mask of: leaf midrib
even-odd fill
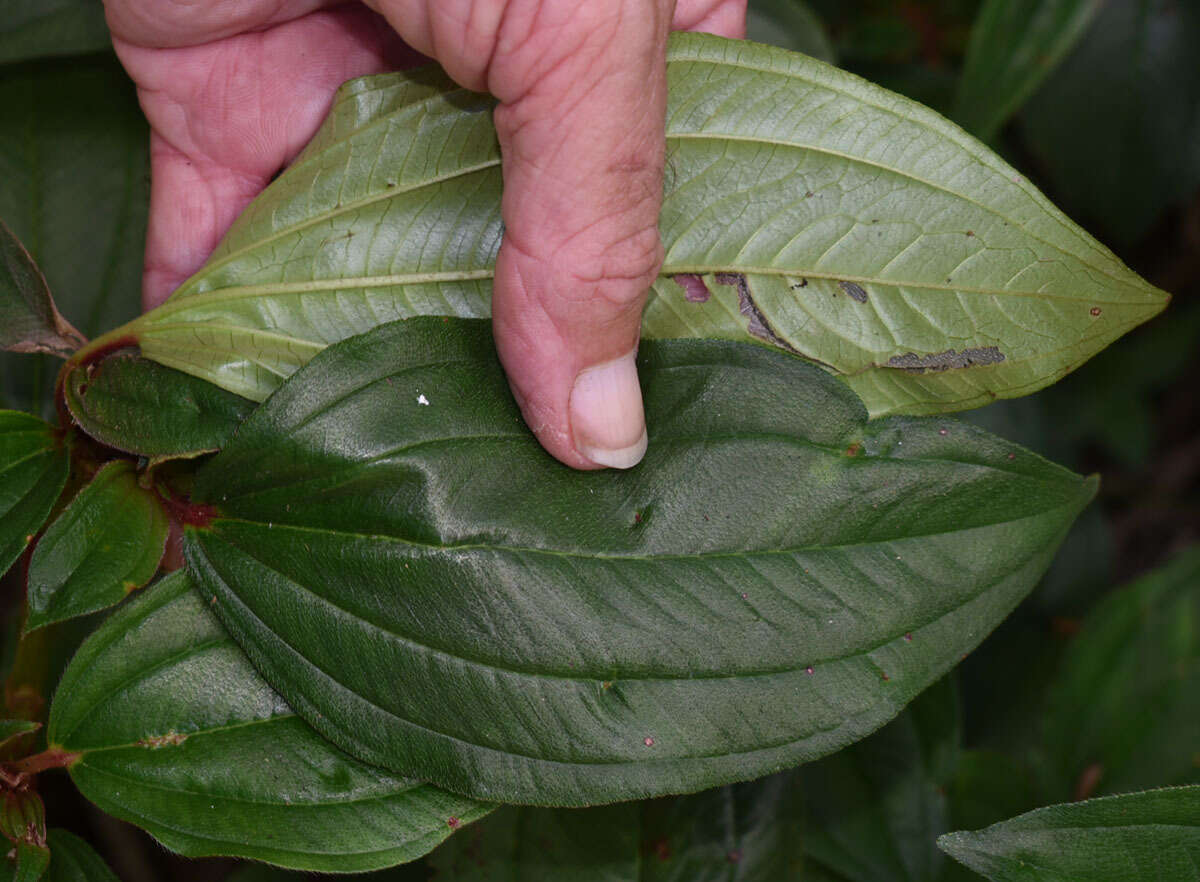
[[[501,159],[496,159],[463,167],[452,172],[432,176],[406,186],[386,187],[381,191],[354,201],[340,203],[333,209],[306,217],[304,221],[275,230],[269,235],[226,253],[197,272],[196,276],[209,276],[241,257],[254,252],[260,248],[285,237],[346,214],[355,212],[366,206],[458,178],[501,165]],[[192,295],[186,289],[190,284],[190,280],[170,299],[183,301]]]
[[[191,828],[180,828],[155,816],[149,819],[151,823],[187,837],[207,842],[232,843],[258,849],[264,852],[298,855],[342,856],[346,857],[386,853],[406,848],[411,842],[423,840],[436,833],[438,828],[422,832],[413,840],[405,840],[401,843],[382,849],[370,851],[333,852],[301,851],[285,848],[253,838],[242,840],[206,834]],[[152,784],[142,779],[133,778],[105,769],[89,767],[91,774],[103,775],[130,782],[137,787],[152,790],[208,799],[221,799],[245,805],[263,805],[287,808],[294,807],[323,808],[326,804],[300,803],[282,803],[241,801],[231,797],[175,789]],[[129,812],[143,818],[148,818],[143,812],[135,812],[126,804],[109,795],[109,799],[119,804]],[[383,801],[393,797],[378,797],[368,801]],[[329,803],[329,807],[353,804],[349,803]],[[417,785],[437,788],[432,785]],[[407,790],[398,795],[408,794]],[[471,797],[459,797],[466,800]]]
[[[141,787],[203,798],[218,798],[250,805],[263,805],[285,807],[322,807],[336,805],[343,806],[391,799],[429,785],[415,779],[401,778],[405,783],[402,789],[386,794],[328,799],[317,801],[292,800],[288,802],[241,798],[224,794],[189,790],[182,787],[167,787],[153,784],[143,779],[126,776],[111,770],[92,767],[93,770],[129,781]],[[220,735],[245,728],[272,723],[282,720],[299,719],[298,713],[293,712],[261,720],[252,720],[230,725],[184,733],[187,741]],[[134,742],[132,743],[90,748],[78,751],[84,758],[82,762],[86,762],[86,757],[93,754],[125,750],[139,751],[170,750],[172,747],[152,748]],[[347,762],[362,763],[347,755],[343,758]],[[329,747],[334,750],[345,753],[330,742]],[[321,737],[314,729],[314,737]],[[387,777],[396,777],[388,773]]]
[[[245,545],[218,535],[218,540],[235,549],[271,572],[276,573],[324,606],[343,616],[414,648],[472,665],[486,670],[503,672],[515,676],[564,681],[576,683],[615,678],[623,681],[646,682],[681,682],[711,680],[744,680],[793,674],[808,665],[837,663],[863,657],[899,639],[911,631],[924,628],[959,609],[971,600],[934,615],[930,620],[907,626],[896,635],[883,638],[868,648],[825,658],[810,658],[791,666],[757,669],[726,674],[692,672],[675,676],[642,676],[626,673],[615,674],[605,671],[595,676],[581,677],[579,672],[561,673],[506,667],[497,662],[467,656],[421,642],[411,636],[399,633],[365,618],[361,615],[336,604],[328,597],[295,580],[264,560]],[[222,574],[221,581],[237,599],[239,604],[267,630],[308,663],[332,678],[329,673],[319,668],[305,655],[297,650],[280,634],[261,620],[232,588]],[[218,572],[214,559],[201,545],[201,550],[210,567]],[[1058,509],[1052,509],[1020,520],[1046,517]],[[978,598],[996,586],[992,583],[970,599]],[[1036,555],[1040,549],[1032,549],[1030,556]]]
[[[216,288],[175,298],[135,322],[148,332],[190,329],[198,325],[190,322],[165,323],[161,321],[174,314],[247,299],[294,296],[330,291],[388,288],[416,285],[494,280],[494,268],[475,270],[423,272],[377,276],[350,276],[301,282],[267,283]],[[745,275],[817,279],[887,288],[920,290],[950,294],[971,294],[984,296],[1033,299],[1040,301],[1086,302],[1093,305],[1126,308],[1154,309],[1158,305],[1150,300],[1137,303],[1051,292],[889,279],[873,276],[817,271],[800,268],[783,268],[725,264],[680,263],[663,265],[657,278],[668,279],[677,274],[706,275],[731,272]],[[226,325],[210,322],[206,326],[216,329],[267,335],[269,331],[238,325]],[[1120,283],[1130,290],[1145,291],[1127,283]],[[302,340],[306,338],[277,336],[283,340]]]
[[[457,443],[529,443],[529,435],[523,431],[511,435],[489,434],[426,438],[394,448],[312,477],[235,494],[235,501],[286,490],[294,496],[295,489],[345,474],[345,480],[320,488],[324,490],[336,489],[360,476],[360,472],[378,463],[430,446],[447,446]],[[840,462],[847,459],[844,447],[822,444],[802,437],[770,432],[728,432],[720,433],[657,435],[651,439],[658,445],[681,445],[689,447],[712,442],[777,441],[785,445],[817,450]],[[1032,475],[1019,468],[1008,468],[1005,463],[996,464],[964,459],[866,454],[861,461],[854,457],[847,467],[864,466],[869,463],[920,464],[940,467],[950,464],[1037,482],[1086,486],[1086,480],[1069,479]],[[690,559],[718,554],[803,553],[829,548],[848,548],[879,543],[946,535],[942,533],[926,533],[872,540],[868,542],[736,552],[702,552],[674,555],[652,555],[639,558],[624,554],[596,552],[559,552],[589,558],[659,560]],[[494,550],[491,546],[476,543],[444,544],[423,543],[385,534],[343,534],[358,538],[387,538],[436,550],[452,551],[481,549]],[[330,409],[323,408],[282,429],[290,435]],[[519,546],[499,546],[500,550],[555,553],[556,549],[538,549]],[[262,522],[223,513],[220,519],[253,524]],[[961,529],[986,528],[1011,521],[992,521]],[[344,400],[360,392],[360,387],[340,397]],[[304,529],[300,526],[283,523],[283,527]],[[385,382],[385,378],[372,383]]]

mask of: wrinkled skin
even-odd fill
[[[145,306],[155,306],[201,265],[240,211],[315,133],[341,81],[412,65],[424,54],[435,59],[464,87],[493,93],[500,101],[495,117],[503,156],[505,237],[497,260],[493,313],[497,347],[526,419],[548,451],[570,466],[589,469],[605,462],[585,450],[628,445],[644,427],[636,382],[571,399],[580,371],[628,355],[636,346],[644,297],[663,259],[657,228],[664,162],[665,44],[669,29],[702,30],[733,38],[743,36],[746,0],[374,0],[368,5],[302,0],[105,0],[117,54],[138,86],[141,103],[152,127],[152,192],[143,291]]]

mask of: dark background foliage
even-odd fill
[[[1194,558],[1135,595],[1116,593],[1200,543],[1200,255],[1200,69],[1193,50],[1200,33],[1200,6],[1184,0],[1136,0],[1044,5],[1078,8],[1078,39],[1036,44],[1036,17],[986,23],[980,0],[753,0],[751,37],[812,53],[929,105],[976,131],[1144,278],[1175,295],[1171,308],[1047,391],[970,413],[966,418],[1076,471],[1103,475],[1099,497],[1077,523],[1048,574],[1030,598],[952,674],[894,723],[857,746],[797,772],[789,783],[806,805],[770,792],[771,806],[803,828],[795,862],[756,868],[742,864],[740,848],[728,850],[729,878],[784,878],[803,859],[797,878],[873,882],[978,878],[938,852],[933,839],[948,830],[978,828],[1041,805],[1123,790],[1200,782],[1195,692],[1200,674],[1200,625],[1193,619],[1200,569]],[[44,269],[63,313],[89,337],[135,315],[147,192],[146,131],[131,87],[109,50],[98,1],[1,0],[0,5],[0,213]],[[300,878],[293,875],[223,860],[181,861],[137,830],[90,807],[61,773],[39,782],[51,821],[92,841],[125,881]],[[386,879],[511,878],[512,865],[485,848],[514,828],[542,830],[547,843],[589,839],[600,855],[607,831],[618,829],[615,807],[567,818],[517,809],[483,821],[477,834],[455,837],[425,863],[379,874]],[[21,701],[21,683],[38,681],[48,695],[62,665],[96,620],[66,623],[46,637],[45,671],[12,659],[20,607],[15,578],[4,581],[4,646],[9,702]],[[47,359],[0,355],[0,406],[47,413],[54,365]],[[652,803],[642,808],[642,842],[612,844],[636,850],[650,877],[690,879],[655,830],[679,827]],[[1033,46],[1035,75],[1004,119],[1003,70],[987,68],[979,42],[998,57],[1013,46]],[[705,803],[701,795],[690,809],[701,814],[744,809]]]

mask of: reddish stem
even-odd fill
[[[80,758],[83,754],[66,751],[59,748],[51,748],[43,752],[4,764],[6,770],[19,776],[31,776],[50,769],[67,767]]]

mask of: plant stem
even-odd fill
[[[51,748],[37,754],[5,764],[7,771],[22,776],[31,776],[43,771],[50,769],[67,767],[80,758],[83,754],[66,751],[59,748]]]

